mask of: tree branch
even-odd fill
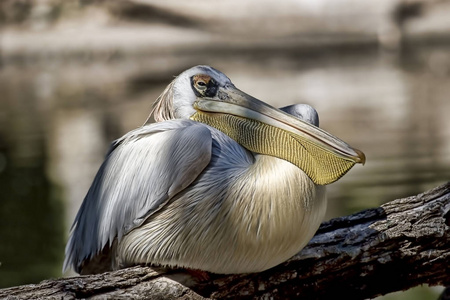
[[[69,299],[85,298],[184,299],[223,298],[296,298],[301,297],[307,299],[340,298],[351,299],[371,298],[391,292],[410,288],[421,284],[438,285],[450,285],[450,203],[450,182],[420,195],[392,201],[378,208],[366,210],[356,214],[339,218],[323,223],[316,235],[300,253],[281,265],[261,273],[229,276],[213,275],[210,281],[201,283],[188,282],[189,276],[176,271],[160,274],[148,267],[136,267],[97,275],[83,276],[44,281],[36,285],[26,285],[0,290],[0,297],[11,299],[24,299],[50,297]],[[176,281],[183,281],[184,285]]]

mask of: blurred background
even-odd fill
[[[0,288],[60,277],[65,244],[72,221],[102,161],[111,141],[144,123],[156,98],[175,75],[196,64],[208,64],[224,72],[239,88],[256,97],[278,107],[296,103],[307,103],[318,109],[321,127],[365,152],[368,161],[364,167],[356,166],[345,177],[328,187],[329,203],[327,219],[378,206],[387,201],[416,194],[448,181],[450,174],[450,1],[402,0],[296,0],[274,1],[128,0],[1,0],[0,8]],[[386,296],[382,299],[436,299],[441,289],[422,287]]]

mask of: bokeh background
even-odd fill
[[[283,1],[241,0],[208,1],[200,0],[110,0],[1,0],[0,8],[0,288],[27,283],[35,283],[47,278],[60,277],[66,239],[74,217],[111,141],[144,123],[156,98],[175,75],[196,64],[208,64],[226,73],[240,89],[275,106],[307,102],[319,111],[321,127],[367,153],[367,162],[364,167],[357,166],[338,182],[329,186],[329,207],[327,219],[378,205],[390,200],[415,194],[448,181],[450,174],[450,1],[416,0],[287,0]],[[383,299],[437,299],[440,289],[423,287],[389,295]]]

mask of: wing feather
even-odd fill
[[[64,264],[64,270],[71,266],[78,272],[83,261],[91,258],[102,251],[107,244],[111,245],[116,238],[120,239],[131,230],[141,225],[147,218],[160,209],[175,195],[191,184],[208,164],[211,158],[212,139],[210,130],[205,126],[189,120],[172,120],[142,127],[131,132],[113,143],[88,192],[76,217],[73,225],[70,238],[66,248],[66,256]]]

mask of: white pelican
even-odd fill
[[[320,225],[326,209],[325,185],[334,182],[342,176],[356,163],[365,163],[365,155],[318,127],[317,111],[306,105],[296,105],[285,108],[286,113],[252,97],[237,89],[226,75],[208,66],[197,66],[183,72],[170,83],[155,104],[154,115],[156,122],[131,131],[113,143],[90,188],[74,221],[66,250],[64,269],[71,268],[82,274],[96,273],[138,264],[191,269],[223,274],[260,272],[277,265],[299,252],[312,237]]]

